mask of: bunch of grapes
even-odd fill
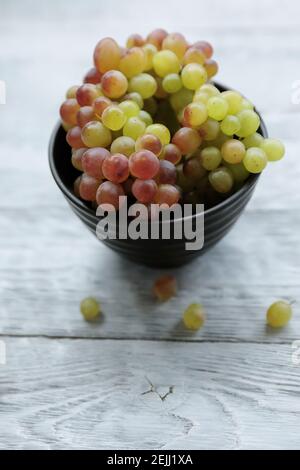
[[[96,206],[108,203],[119,209],[119,197],[125,195],[144,204],[156,203],[171,206],[179,201],[194,203],[214,204],[240,187],[252,173],[261,173],[269,161],[280,160],[284,154],[284,146],[280,141],[273,139],[264,139],[259,132],[260,119],[252,104],[236,91],[221,92],[210,80],[217,74],[218,64],[212,59],[213,47],[203,40],[190,45],[181,33],[169,34],[160,28],[151,32],[146,39],[137,34],[128,37],[126,48],[121,47],[111,38],[101,39],[94,51],[94,67],[88,71],[81,86],[73,86],[67,91],[66,98],[60,109],[62,124],[67,133],[66,138],[72,150],[72,164],[81,174],[74,183],[74,193],[83,200],[93,202]]]

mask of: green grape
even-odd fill
[[[154,44],[145,44],[142,48],[144,52],[145,58],[145,63],[144,70],[147,71],[151,70],[153,67],[153,58],[154,56],[157,52],[158,51]]]
[[[182,83],[181,79],[179,75],[175,73],[173,73],[164,77],[162,84],[164,91],[170,94],[177,93],[182,87]]]
[[[115,131],[122,129],[126,122],[127,118],[125,114],[122,109],[118,106],[114,105],[107,107],[104,111],[102,115],[102,121],[105,126],[109,129]]]
[[[136,92],[140,94],[141,95],[143,99],[147,99],[151,97],[156,93],[157,87],[157,83],[155,79],[152,75],[146,73],[142,73],[140,74],[135,76],[130,79],[129,84],[129,91],[132,92]]]
[[[238,132],[240,128],[241,127],[240,122],[238,117],[233,115],[227,115],[223,121],[221,123],[221,127],[220,125],[221,130],[225,135],[232,136]]]
[[[146,125],[147,126],[151,126],[149,125],[153,124],[153,120],[151,116],[147,111],[143,110],[141,110],[138,115],[138,116]]]
[[[135,101],[131,100],[124,100],[119,104],[119,108],[123,111],[127,118],[136,117],[140,113],[140,109],[138,105]]]
[[[245,156],[246,152],[245,146],[244,145],[241,141],[234,139],[230,139],[224,143],[221,149],[221,153],[224,160],[228,163],[234,164],[242,162]]]
[[[233,186],[234,182],[233,176],[229,169],[224,166],[220,167],[215,170],[211,171],[209,175],[209,181],[211,185],[217,192],[226,194],[226,193],[230,192]]]
[[[180,63],[178,58],[175,53],[169,50],[163,50],[156,53],[153,58],[153,67],[156,74],[160,77],[164,77],[171,73],[178,73],[180,70]]]
[[[228,113],[234,115],[238,113],[241,109],[243,97],[237,92],[233,91],[226,91],[221,93],[221,96],[225,99],[228,104]]]
[[[129,137],[125,136],[120,136],[113,141],[110,148],[111,154],[117,154],[119,153],[124,155],[128,157],[130,157],[131,154],[135,152],[135,140]]]
[[[170,143],[171,136],[168,128],[162,124],[152,124],[146,128],[146,133],[148,134],[152,134],[158,137],[163,145],[166,145]]]
[[[250,173],[254,173],[255,174],[260,173],[264,170],[266,166],[268,161],[266,153],[260,148],[252,147],[254,148],[249,148],[246,152],[246,154],[243,161],[245,167]]]
[[[240,112],[239,112],[237,116],[239,119],[241,128],[235,133],[240,137],[247,137],[251,135],[257,131],[260,125],[260,119],[258,115],[255,111],[251,110],[244,110]]]
[[[204,168],[208,171],[212,171],[218,168],[221,163],[222,159],[222,156],[220,150],[216,147],[210,146],[212,147],[207,147],[202,150],[200,155],[203,168]]]
[[[127,100],[131,100],[135,102],[136,102],[140,109],[143,109],[144,105],[144,101],[142,97],[139,93],[135,92],[130,92],[132,93],[127,93],[122,100],[122,101]]]
[[[197,130],[202,138],[206,141],[211,141],[215,140],[218,136],[220,131],[220,126],[219,122],[213,119],[209,118],[208,118],[206,122],[200,126],[201,127]]]
[[[218,121],[222,121],[226,116],[228,112],[229,107],[227,101],[223,98],[220,96],[214,96],[208,99],[207,106],[208,115],[209,117]]]
[[[240,111],[247,110],[252,110],[254,109],[254,105],[248,100],[244,98],[243,98],[241,103],[240,110]]]
[[[90,123],[86,124],[82,130],[81,138],[86,147],[106,147],[110,145],[112,140],[112,136],[110,130],[106,128],[103,124],[97,121],[91,121]]]
[[[80,309],[81,313],[86,321],[92,321],[94,320],[100,315],[101,311],[100,305],[96,299],[90,297],[83,300],[82,301],[80,305]]]
[[[170,97],[170,101],[172,108],[176,111],[174,112],[178,112],[181,110],[186,106],[193,101],[193,92],[190,90],[185,89],[187,88],[182,88],[181,90],[176,93],[172,94]]]
[[[190,329],[195,331],[203,327],[203,326],[205,322],[205,314],[203,306],[199,304],[194,303],[189,306],[184,312],[183,317],[183,322],[186,328]]]
[[[145,65],[145,54],[143,49],[139,47],[135,47],[126,50],[123,54],[120,60],[118,69],[128,78],[130,78],[143,72]]]
[[[261,134],[260,134],[256,132],[253,134],[252,134],[244,139],[243,138],[243,142],[244,144],[246,149],[253,147],[260,147],[260,146],[264,140],[264,139]]]
[[[198,103],[202,103],[206,105],[210,97],[209,94],[208,94],[204,92],[196,92],[193,98],[193,102]]]
[[[266,139],[261,143],[260,147],[266,154],[269,162],[277,161],[282,159],[285,153],[285,148],[281,141],[274,139]]]
[[[202,103],[192,103],[185,107],[184,112],[184,123],[190,127],[196,127],[196,128],[204,124],[207,119],[207,110],[206,106]]]
[[[202,65],[194,63],[191,63],[186,65],[183,69],[181,73],[181,77],[182,81],[184,87],[191,90],[195,90],[199,88],[201,86],[207,81],[207,73],[205,69]]]
[[[123,129],[123,135],[126,136],[130,137],[136,141],[139,136],[143,135],[146,129],[146,125],[145,124],[142,120],[137,117],[132,117],[127,120],[127,121]]]
[[[230,164],[226,162],[224,164],[231,172],[234,178],[234,181],[237,183],[243,183],[249,177],[249,173],[246,169],[243,163],[243,162],[235,164]]]
[[[267,312],[267,324],[272,327],[275,328],[281,328],[287,325],[290,320],[292,317],[292,308],[290,303],[283,301],[277,301],[270,306]]]
[[[210,97],[220,95],[220,92],[218,88],[210,83],[206,83],[200,87],[196,92],[195,94],[200,93],[205,93]]]

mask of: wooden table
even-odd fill
[[[0,106],[1,183],[0,188],[0,345],[6,346],[7,364],[0,367],[0,448],[29,449],[277,449],[300,448],[300,370],[292,343],[300,338],[299,304],[295,304],[295,316],[287,329],[274,333],[265,327],[265,312],[271,302],[280,298],[300,301],[299,192],[300,169],[299,146],[300,104],[292,104],[292,85],[300,76],[300,9],[298,1],[289,2],[289,8],[283,8],[280,0],[259,0],[248,3],[233,1],[153,1],[143,3],[137,0],[101,2],[95,0],[47,2],[10,0],[1,6],[0,79],[6,80],[8,104]],[[145,32],[162,25],[171,30],[181,30],[192,40],[205,38],[213,42],[221,68],[219,80],[241,90],[255,102],[264,116],[271,135],[283,139],[287,148],[287,159],[267,169],[245,214],[231,233],[212,251],[191,265],[174,271],[180,285],[179,296],[166,304],[156,305],[150,294],[152,283],[160,272],[131,264],[98,243],[71,213],[50,175],[47,160],[47,143],[57,117],[58,108],[68,86],[79,81],[90,65],[93,46],[99,38],[110,34],[123,42],[132,31]],[[208,318],[204,329],[191,335],[181,327],[180,319],[183,309],[193,301],[204,303]],[[91,294],[100,299],[104,311],[103,320],[95,326],[85,323],[78,312],[81,299]]]

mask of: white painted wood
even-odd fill
[[[7,104],[0,107],[0,340],[7,342],[8,364],[0,367],[0,448],[91,448],[154,449],[259,448],[276,449],[299,448],[299,369],[291,364],[291,342],[300,338],[299,299],[300,258],[299,237],[300,172],[299,153],[300,104],[292,104],[292,84],[299,79],[300,2],[289,2],[288,8],[282,8],[282,0],[259,0],[244,2],[213,0],[209,2],[152,0],[143,6],[140,0],[100,2],[95,0],[40,2],[36,0],[11,1],[1,5],[0,80],[6,80]],[[122,41],[133,31],[144,33],[157,26],[184,32],[191,41],[204,38],[212,41],[221,67],[219,80],[244,92],[262,112],[271,135],[284,139],[288,158],[266,170],[245,214],[235,228],[220,245],[197,262],[175,272],[180,286],[178,297],[167,304],[157,305],[150,295],[152,282],[161,271],[138,267],[122,259],[94,240],[70,211],[51,178],[47,161],[47,145],[65,90],[79,80],[91,64],[92,49],[100,37],[111,35]],[[286,329],[275,333],[265,328],[265,310],[272,301],[282,297],[296,301],[294,319]],[[190,335],[180,326],[181,311],[193,300],[205,304],[208,319],[202,331]],[[78,310],[80,299],[93,294],[101,301],[104,312],[102,321],[94,325],[83,323]],[[145,376],[157,387],[157,393],[142,394],[150,388]],[[164,396],[172,385],[174,389],[163,402],[159,396]]]

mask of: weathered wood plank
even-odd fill
[[[299,366],[293,366],[291,356],[292,350],[289,346],[275,345],[262,345],[146,343],[126,341],[111,341],[20,339],[7,339],[7,366],[0,366],[1,401],[0,406],[0,448],[25,449],[31,448],[64,449],[295,449],[300,449],[300,409],[298,395],[300,384]],[[148,381],[152,382],[155,391],[147,393],[151,388]]]

